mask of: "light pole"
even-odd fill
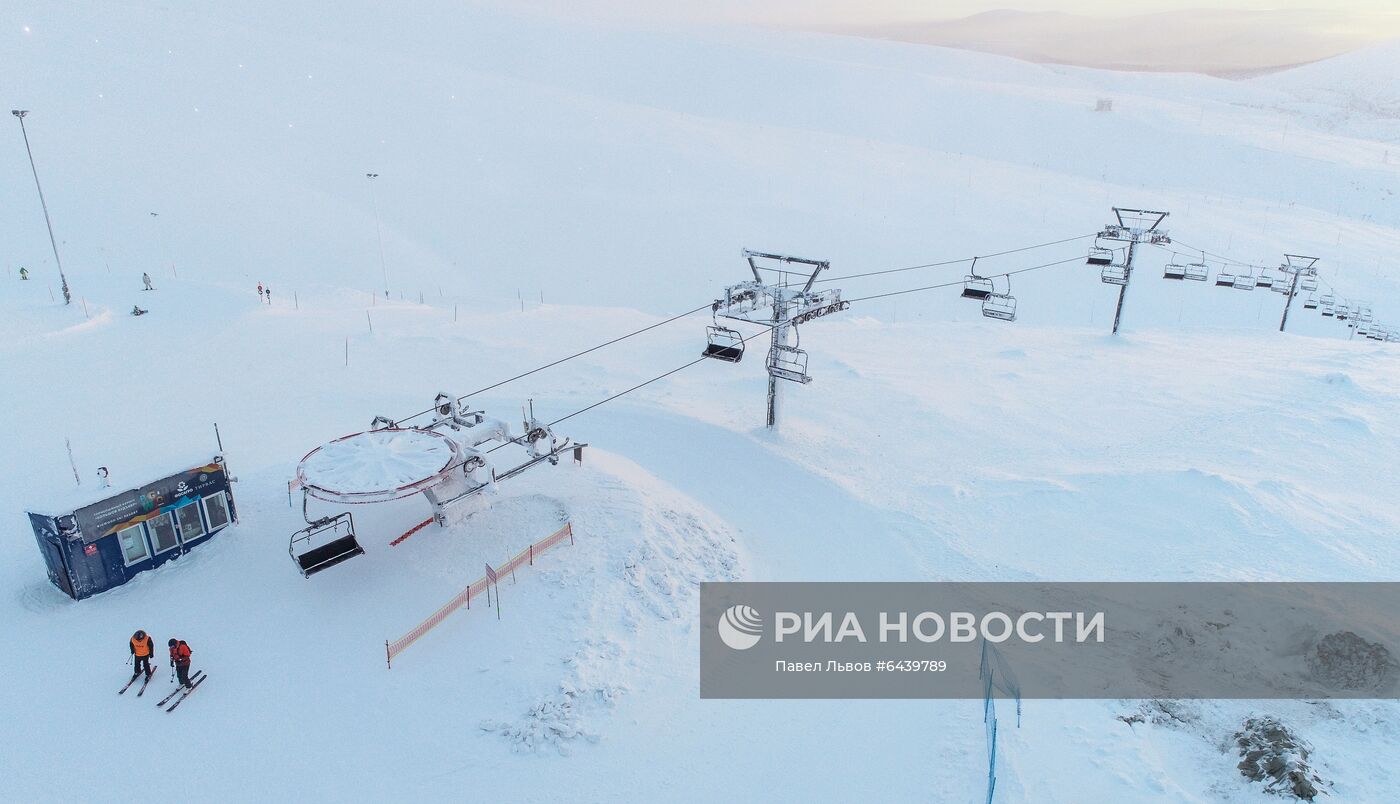
[[[66,304],[71,304],[71,293],[63,271],[50,218],[27,135],[27,130],[24,124],[24,119],[29,111],[16,109],[11,112],[19,120],[28,156],[40,199],[53,252],[60,276],[63,296]]]
[[[387,269],[384,254],[380,221],[377,209],[377,203],[373,189],[374,179],[379,177],[379,173],[366,173],[369,184],[372,207],[376,225],[376,233],[384,285],[384,294],[387,299],[389,295],[389,290],[387,276]]]

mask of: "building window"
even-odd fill
[[[122,552],[125,565],[129,566],[149,558],[150,554],[146,544],[142,526],[138,524],[119,531],[117,535]]]
[[[214,532],[227,525],[230,521],[230,516],[228,508],[227,496],[225,492],[221,491],[202,499],[210,532]]]
[[[204,535],[204,531],[199,512],[200,506],[192,502],[176,510],[181,541],[190,542]]]
[[[178,542],[171,513],[165,512],[150,520],[148,524],[155,553],[160,554],[178,546]]]

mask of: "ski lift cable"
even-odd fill
[[[1196,252],[1216,258],[1226,264],[1254,269],[1267,270],[1269,266],[1262,266],[1250,263],[1241,262],[1229,257],[1202,249],[1197,249],[1188,244],[1176,239],[1175,243]],[[1322,276],[1321,271],[1316,271],[1314,275],[1320,284],[1326,287],[1329,293],[1335,295],[1339,292],[1336,287]],[[1159,249],[1166,247],[1158,245]]]
[[[976,260],[993,258],[1083,240],[1098,235],[1094,233],[1077,236],[998,252],[971,257],[875,271],[831,277],[823,277],[816,280],[818,282],[828,282],[882,275],[929,268],[943,267],[962,264]]]
[[[659,322],[623,335],[476,390],[457,398],[457,403],[536,373],[558,365],[696,313],[713,305],[708,303]],[[839,277],[821,278],[817,282],[823,282],[900,272],[925,268],[948,266],[988,258],[1003,256],[1068,243],[1093,237],[1097,233],[1092,233],[973,257]],[[407,422],[432,412],[433,407],[400,419],[400,423]],[[780,269],[776,269],[783,273],[788,273]]]
[[[660,374],[551,421],[546,426],[551,427],[673,375],[698,364],[706,362],[709,358],[702,356]],[[1082,257],[1077,255],[1072,258],[1027,267],[990,275],[989,278],[1007,278],[1009,291],[1010,276],[1082,261]],[[957,281],[846,300],[852,303],[942,288],[961,286],[963,281]],[[769,325],[762,325],[762,329],[741,339],[742,344],[769,332],[774,328]],[[498,445],[486,451],[488,454],[518,441],[513,440]]]
[[[711,307],[711,302],[647,326],[550,362],[471,392],[456,399],[458,404],[470,397],[489,391],[506,384],[582,356],[691,315]],[[400,424],[432,412],[436,408],[430,408],[399,420]]]
[[[964,285],[964,280],[953,281],[915,288],[854,298],[846,300],[852,303],[889,297],[944,288],[955,287]],[[1077,255],[1074,257],[1066,259],[989,275],[983,278],[1009,277],[1013,275],[1073,263],[1082,262],[1082,256]]]
[[[706,362],[708,358],[702,356],[642,382],[632,386],[549,422],[546,426],[552,427],[567,420],[631,393],[644,387],[659,381],[698,364]],[[743,338],[741,342],[745,342],[768,333],[773,327],[766,326],[759,331]],[[485,451],[488,454],[517,441],[512,440]]]
[[[1244,262],[1224,257],[1202,250],[1181,251],[1158,243],[1148,243],[1160,250],[1165,251],[1175,258],[1199,259],[1201,263],[1208,263],[1217,264],[1221,267],[1240,267],[1266,271],[1270,266]]]

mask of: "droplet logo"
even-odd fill
[[[751,607],[744,605],[736,605],[728,608],[720,617],[717,624],[718,633],[725,645],[734,650],[746,650],[757,644],[762,634],[762,620],[758,612]]]

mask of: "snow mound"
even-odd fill
[[[1345,108],[1377,117],[1393,117],[1400,113],[1400,86],[1393,78],[1400,70],[1400,43],[1388,43],[1367,48],[1257,79],[1257,83],[1314,100],[1325,100],[1337,103]]]

